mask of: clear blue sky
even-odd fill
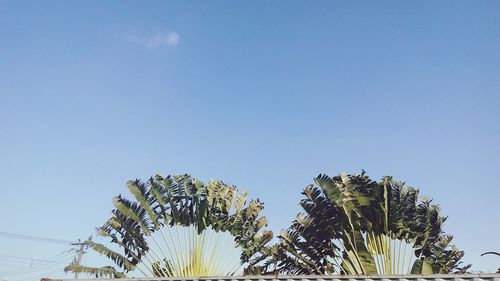
[[[27,234],[71,240],[85,238],[110,215],[113,195],[124,192],[127,179],[144,178],[159,172],[163,174],[190,173],[201,180],[220,179],[236,185],[264,201],[272,229],[278,231],[294,218],[301,190],[319,173],[357,172],[364,168],[375,180],[389,174],[421,189],[422,194],[432,197],[449,217],[444,229],[455,235],[455,243],[467,253],[465,261],[473,263],[475,270],[496,270],[500,265],[500,257],[478,257],[485,250],[500,250],[500,183],[498,179],[500,163],[500,1],[147,1],[0,1],[0,174],[1,178],[0,231]],[[59,253],[55,246],[0,238],[0,254],[46,258]]]

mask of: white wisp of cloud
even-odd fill
[[[169,31],[165,33],[156,33],[152,35],[146,36],[128,36],[128,39],[133,42],[137,43],[145,47],[150,49],[162,47],[175,47],[179,44],[180,38],[179,34],[177,32]]]

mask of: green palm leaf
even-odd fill
[[[66,267],[65,267],[64,271],[67,272],[80,273],[84,273],[95,276],[97,278],[103,277],[118,278],[126,278],[127,276],[110,266],[100,267],[90,267],[79,265],[75,263],[71,263],[71,264]]]
[[[424,199],[420,199],[418,190],[405,187],[403,182],[395,181],[390,177],[385,177],[379,182],[371,180],[364,172],[360,174],[351,175],[344,173],[334,177],[320,175],[314,179],[315,185],[307,186],[302,193],[306,197],[300,201],[304,213],[298,215],[288,230],[279,236],[280,242],[268,252],[270,259],[266,264],[265,270],[269,273],[301,274],[329,274],[333,273],[348,274],[404,274],[414,272],[421,274],[434,273],[447,273],[453,270],[458,270],[463,253],[450,244],[452,237],[443,233],[442,226],[446,218],[441,216],[439,207]]]
[[[89,247],[98,253],[107,257],[117,266],[127,272],[137,271],[147,277],[198,276],[225,275],[244,273],[248,274],[257,272],[260,263],[264,263],[269,249],[267,245],[272,238],[272,233],[264,229],[267,225],[267,219],[261,215],[263,203],[258,200],[247,201],[247,194],[239,192],[236,187],[215,180],[205,184],[187,175],[162,177],[157,175],[143,183],[139,180],[127,181],[127,187],[135,200],[132,201],[121,196],[115,196],[112,217],[101,227],[96,229],[100,237],[109,239],[109,243],[124,253],[118,253],[101,243],[89,242]],[[69,271],[112,276],[119,276],[118,271],[111,267],[86,267],[73,264],[67,267]]]

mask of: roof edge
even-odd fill
[[[151,278],[131,278],[111,279],[107,278],[97,279],[77,279],[80,281],[94,281],[99,280],[114,281],[192,281],[196,280],[203,281],[222,280],[220,281],[239,280],[299,280],[304,281],[327,280],[348,280],[352,279],[357,280],[395,280],[399,279],[404,280],[414,279],[427,280],[445,279],[450,280],[461,280],[480,279],[475,281],[481,281],[481,279],[485,279],[495,281],[500,281],[500,273],[476,273],[470,274],[467,273],[463,274],[443,274],[421,275],[407,274],[409,275],[276,275],[259,275],[237,276],[214,276],[192,277]],[[73,281],[76,279],[58,279],[42,278],[41,281]]]

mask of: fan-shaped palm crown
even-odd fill
[[[418,190],[411,188],[405,188],[403,182],[394,181],[391,177],[384,177],[379,183],[372,180],[363,174],[349,175],[344,173],[334,177],[319,175],[315,180],[316,185],[307,186],[303,192],[304,198],[300,203],[305,213],[298,214],[291,227],[280,234],[278,244],[267,250],[271,258],[266,265],[266,271],[293,274],[392,274],[421,273],[447,273],[458,266],[463,253],[450,244],[452,237],[443,233],[442,226],[446,218],[439,215],[439,207],[427,199],[420,198]]]
[[[112,260],[118,269],[111,266],[99,267],[88,267],[72,263],[65,269],[69,271],[90,273],[99,276],[124,277],[127,272],[136,271],[148,277],[230,275],[241,272],[241,266],[245,267],[245,272],[251,273],[254,266],[263,258],[261,254],[265,246],[272,238],[272,232],[263,229],[267,224],[267,219],[260,215],[264,204],[258,200],[247,201],[247,194],[238,192],[237,188],[216,180],[205,184],[188,175],[163,177],[158,174],[144,183],[139,180],[129,181],[127,187],[135,199],[129,200],[120,195],[114,198],[114,208],[111,218],[101,227],[97,228],[98,234],[111,242],[109,247],[90,240],[86,242],[88,247]],[[230,252],[240,248],[240,253],[233,257]]]

